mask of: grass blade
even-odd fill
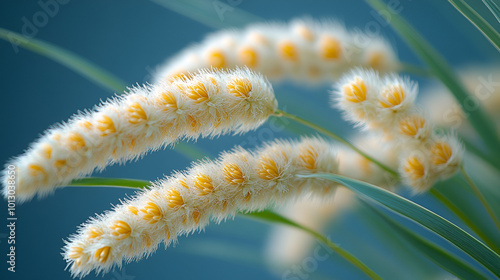
[[[430,192],[438,201],[444,205],[455,215],[467,226],[483,241],[491,248],[496,252],[500,252],[499,248],[495,244],[488,236],[485,231],[480,229],[477,224],[477,220],[472,220],[469,216],[471,211],[464,212],[463,209],[468,210],[467,208],[463,207],[458,207],[455,203],[456,200],[452,200],[448,197],[439,191],[439,187],[444,184],[440,182],[434,186],[430,191]]]
[[[407,199],[368,183],[333,174],[310,174],[308,175],[300,175],[301,177],[318,178],[322,178],[338,182],[355,192],[362,197],[373,200],[398,214],[402,215],[436,233],[466,253],[497,276],[500,277],[500,256],[491,249],[463,230],[454,224],[433,212]]]
[[[491,0],[483,0],[483,2],[487,7],[493,15],[494,15],[498,22],[500,22],[500,8],[499,4]]]
[[[287,225],[301,230],[310,234],[323,243],[346,260],[361,270],[367,275],[373,279],[383,279],[371,270],[363,263],[352,255],[346,251],[342,249],[330,241],[329,239],[315,231],[304,226],[298,224],[278,214],[268,210],[264,211],[242,214],[241,215],[252,218],[273,223],[277,223]]]
[[[105,88],[113,91],[119,94],[123,93],[126,87],[124,82],[110,73],[104,70],[98,66],[75,54],[62,48],[44,41],[36,39],[27,39],[20,34],[1,28],[0,29],[0,38],[10,42],[15,43],[22,47],[41,55],[49,58],[78,73],[89,80]],[[181,143],[176,144],[175,150],[190,159],[199,159],[205,156],[206,153],[193,145],[181,142]]]
[[[450,3],[471,22],[478,30],[482,32],[487,39],[500,51],[500,36],[498,32],[480,15],[470,6],[463,0],[449,0]],[[493,10],[492,13],[496,16]],[[485,3],[489,7],[489,6]]]
[[[468,102],[474,101],[458,78],[444,59],[430,44],[399,15],[380,0],[366,0],[373,8],[380,12],[391,12],[391,17],[390,24],[399,34],[427,64],[436,77],[438,77],[454,96],[464,111],[468,116],[473,128],[477,131],[490,151],[496,154],[496,159],[500,158],[500,140],[496,134],[496,130],[490,118],[479,105],[477,107],[468,105]]]
[[[119,93],[125,91],[125,82],[94,64],[65,49],[41,40],[33,38],[29,39],[15,32],[0,28],[0,38],[34,52],[47,57],[63,65],[106,89]]]
[[[85,178],[73,180],[68,186],[87,186],[85,187],[94,186],[111,186],[116,187],[137,188],[148,188],[151,184],[151,182],[142,180],[129,179],[119,178],[115,178],[93,177],[88,177],[90,178]]]
[[[431,260],[436,264],[461,279],[487,279],[489,278],[464,261],[456,257],[452,254],[434,243],[429,241],[417,234],[398,223],[388,215],[372,206],[366,203],[365,204],[375,215],[379,217],[378,221],[384,223],[391,228],[401,236],[405,242],[412,246]]]

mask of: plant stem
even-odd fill
[[[500,230],[500,223],[496,217],[495,213],[493,211],[489,205],[486,199],[481,192],[477,186],[473,181],[465,170],[462,164],[460,167],[460,171],[464,177],[471,187],[471,188],[479,199],[491,218],[494,222],[497,228]]]
[[[0,27],[0,39],[6,40],[8,42],[13,42],[16,46],[15,50],[18,51],[17,46],[24,48],[49,58],[63,65],[102,87],[115,92],[122,92],[125,88],[125,82],[107,71],[92,63],[67,50],[47,42],[33,38],[29,39],[22,35],[12,31]]]
[[[331,138],[336,140],[340,142],[349,147],[361,155],[381,168],[389,173],[396,178],[398,178],[398,174],[396,171],[377,160],[372,157],[361,150],[346,140],[332,132],[311,122],[301,118],[297,116],[283,111],[278,109],[275,113],[276,116],[280,117],[282,116],[298,122],[315,130],[330,137]]]
[[[370,269],[362,262],[355,257],[353,255],[337,246],[322,235],[316,232],[311,230],[312,231],[308,231],[317,238],[317,239],[326,244],[333,250],[342,257],[349,262],[354,265],[362,271],[372,279],[383,279]]]
[[[497,252],[500,252],[500,248],[480,230],[474,222],[458,207],[450,200],[435,188],[431,188],[429,192],[441,203],[445,206],[455,215],[463,222],[475,233],[491,248]]]
[[[245,216],[274,223],[281,223],[301,230],[310,234],[320,241],[328,246],[332,250],[346,260],[358,268],[362,271],[372,279],[383,279],[374,272],[363,263],[354,256],[348,252],[339,247],[332,242],[326,237],[319,233],[309,228],[296,223],[278,214],[268,210],[263,211],[244,214],[241,214]]]

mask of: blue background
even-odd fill
[[[44,40],[69,50],[93,62],[121,78],[129,85],[148,81],[156,66],[191,43],[197,42],[214,29],[149,1],[116,0],[100,1],[74,1],[59,6],[58,14],[49,18],[47,24],[37,30],[35,38]],[[89,108],[114,93],[91,82],[69,69],[47,58],[21,48],[16,52],[10,43],[0,39],[1,148],[0,162],[5,163],[10,158],[19,154],[50,125],[67,119],[78,110]],[[123,277],[123,273],[139,279],[161,278],[186,279],[281,279],[281,275],[273,274],[261,258],[269,225],[238,217],[233,221],[209,226],[203,233],[181,238],[178,246],[159,250],[148,259],[126,265],[124,271],[98,276],[91,274],[85,279],[134,279]],[[69,279],[69,273],[64,271],[65,263],[60,255],[63,239],[75,231],[76,227],[90,216],[108,209],[130,190],[104,188],[63,188],[43,200],[38,199],[17,206],[16,251],[16,273],[8,273],[6,262],[7,247],[5,226],[0,226],[0,279]],[[403,16],[432,43],[455,66],[491,61],[496,52],[475,29],[445,1],[401,1]],[[371,8],[361,1],[267,1],[243,0],[236,7],[269,20],[286,20],[303,15],[340,19],[349,27],[364,27],[366,23],[373,20]],[[280,106],[338,131],[352,130],[328,105],[327,87],[308,88],[284,83],[275,86]],[[100,176],[123,177],[152,180],[190,165],[191,160],[171,150],[164,150],[149,155],[140,161],[107,168]],[[368,226],[352,213],[345,216],[329,232],[334,240],[350,251],[362,254],[377,254],[390,260],[391,256],[371,235],[363,234]],[[0,27],[21,33],[24,17],[33,22],[33,16],[43,8],[35,1],[1,0],[0,5]],[[266,125],[254,132],[238,137],[229,136],[211,140],[200,140],[196,143],[212,155],[238,144],[250,148],[256,144],[250,140],[249,135],[257,136],[257,143],[279,137],[291,137],[284,133],[274,132],[271,136]],[[334,258],[321,264],[317,274],[312,279],[327,275],[327,279],[358,279],[365,277],[340,259]],[[420,63],[410,50],[389,27],[382,27],[381,32],[393,45],[402,61]],[[4,200],[0,204],[0,225],[6,224],[7,206]],[[401,275],[391,274],[391,268],[381,272],[386,278],[401,279]],[[417,197],[416,200],[431,208],[436,207],[424,197]],[[433,264],[427,263],[430,269],[437,269]],[[293,104],[303,104],[301,108],[295,108]],[[428,80],[416,79],[425,85]],[[296,100],[288,104],[286,99]]]

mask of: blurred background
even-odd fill
[[[0,5],[0,27],[20,33],[28,31],[34,38],[46,41],[71,51],[112,73],[129,85],[150,81],[157,66],[189,45],[202,40],[206,34],[223,27],[238,27],[246,23],[237,11],[244,10],[252,20],[287,21],[295,17],[331,18],[343,21],[348,28],[365,28],[367,23],[374,20],[374,11],[363,1],[314,1],[214,0],[200,1],[204,12],[183,14],[182,10],[191,8],[176,1],[157,0],[151,1],[117,0],[99,1],[29,1],[1,0]],[[188,237],[180,237],[177,247],[161,248],[149,258],[101,276],[89,275],[84,279],[107,279],[111,280],[173,278],[178,279],[364,279],[364,275],[340,258],[333,255],[317,263],[317,267],[309,273],[290,277],[271,267],[265,256],[271,225],[237,216],[235,220],[207,227],[205,231]],[[67,119],[77,111],[88,108],[113,95],[112,91],[96,84],[54,61],[0,39],[0,93],[2,98],[0,114],[2,129],[0,162],[5,163],[9,158],[21,154],[42,132],[53,124]],[[103,188],[85,188],[71,187],[58,190],[48,197],[16,205],[16,273],[9,273],[7,269],[7,205],[3,199],[0,204],[0,279],[70,279],[60,254],[64,239],[89,217],[108,209],[134,190]],[[397,1],[402,9],[401,14],[457,68],[473,64],[498,63],[498,53],[475,28],[446,1]],[[447,280],[453,277],[422,257],[416,265],[414,261],[406,262],[377,237],[368,219],[351,210],[336,218],[323,232],[335,243],[362,259],[387,279],[415,279],[431,276]],[[355,130],[327,105],[329,84],[312,88],[285,81],[274,85],[280,107],[347,136]],[[153,180],[189,166],[191,159],[169,149],[147,155],[144,159],[121,166],[112,166],[96,176],[117,177]],[[251,148],[271,139],[297,136],[267,124],[255,131],[244,135],[200,140],[195,144],[212,157],[236,145]],[[401,61],[421,64],[405,43],[388,26],[380,24],[380,32],[395,48]],[[443,209],[425,196],[415,196],[411,199],[437,212]],[[57,3],[57,12],[47,13],[44,8],[48,2]],[[412,76],[423,88],[434,81]]]

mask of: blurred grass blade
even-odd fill
[[[229,27],[242,27],[252,22],[260,22],[264,20],[262,18],[237,8],[237,6],[243,2],[242,0],[232,1],[220,1],[216,0],[212,1],[200,0],[151,0],[151,1],[180,14],[213,28],[218,29]]]
[[[175,143],[174,150],[176,151],[187,157],[188,159],[195,160],[203,158],[207,156],[208,155],[204,150],[193,144],[189,143],[180,142],[176,144]]]
[[[322,178],[338,182],[355,192],[362,197],[373,200],[391,210],[427,228],[445,239],[466,253],[500,278],[500,256],[481,242],[454,224],[433,212],[407,199],[368,183],[333,174],[310,174],[308,175],[300,175],[300,177],[315,178]]]
[[[495,17],[500,24],[500,7],[498,3],[492,0],[483,0],[483,2],[485,5]]]
[[[385,213],[368,204],[366,204],[379,218],[379,220],[387,225],[402,236],[405,241],[423,254],[439,266],[461,279],[487,279],[489,278],[464,261],[456,257],[448,251],[429,241],[398,223],[395,221]]]
[[[86,60],[69,51],[44,41],[33,38],[29,39],[15,32],[0,28],[0,38],[5,40],[16,46],[20,46],[26,49],[47,57],[71,69],[86,78],[105,88],[115,92],[120,93],[125,90],[125,83],[117,77]]]
[[[370,246],[373,245],[372,240],[377,240],[377,245],[373,246],[373,250],[377,251],[383,248],[386,253],[391,256],[391,260],[399,260],[395,263],[392,262],[388,265],[393,265],[399,270],[391,272],[395,279],[403,279],[408,278],[407,275],[412,275],[412,279],[428,279],[435,276],[438,269],[434,265],[430,264],[428,258],[421,254],[415,249],[408,248],[407,244],[400,234],[391,228],[383,225],[383,221],[372,210],[369,206],[362,198],[358,198],[358,207],[354,209],[354,218],[359,221],[362,225],[366,227],[365,231],[369,232],[370,240],[366,240],[365,243]],[[374,261],[383,262],[378,266],[382,266],[384,261],[379,259],[378,253],[373,261],[370,257],[370,263]],[[363,246],[361,244],[357,246]]]
[[[445,84],[461,106],[464,111],[468,116],[473,128],[477,131],[487,146],[496,156],[498,162],[500,158],[500,141],[496,133],[496,129],[492,121],[479,105],[473,108],[467,103],[474,99],[472,98],[442,56],[415,30],[396,12],[390,8],[380,0],[365,0],[375,9],[382,14],[390,13],[391,18],[389,22],[398,33],[429,66],[430,70]]]
[[[119,178],[115,178],[93,177],[83,178],[74,180],[67,186],[111,186],[118,187],[137,188],[141,189],[142,188],[148,188],[151,184],[151,182],[142,180],[129,179]]]
[[[304,226],[298,224],[278,214],[268,210],[265,210],[260,212],[247,213],[245,214],[241,213],[242,216],[248,217],[256,219],[273,223],[277,223],[287,225],[298,229],[310,234],[323,243],[346,260],[361,270],[367,275],[373,279],[383,279],[371,270],[363,263],[352,255],[346,251],[342,249],[333,243],[326,237],[315,231]]]
[[[471,22],[478,30],[482,32],[487,39],[500,51],[500,36],[498,32],[480,15],[470,6],[463,0],[449,0],[450,3]]]
[[[486,223],[481,221],[483,219],[472,219],[471,216],[476,215],[475,211],[480,207],[470,207],[470,201],[463,199],[451,199],[452,196],[443,194],[440,190],[445,186],[445,182],[439,182],[434,185],[430,192],[438,201],[444,205],[464,223],[468,227],[483,241],[492,249],[496,252],[500,252],[499,248],[495,244],[493,240],[489,237],[487,229],[485,230]],[[457,206],[456,202],[461,203],[461,207]],[[456,193],[456,188],[453,188],[453,192]],[[493,236],[498,235],[496,231]]]
[[[49,58],[67,67],[80,74],[91,81],[105,88],[113,91],[119,94],[122,94],[126,88],[125,84],[123,81],[94,64],[75,54],[62,48],[46,42],[36,39],[27,39],[23,36],[17,33],[1,28],[0,29],[0,38],[17,45]],[[193,145],[182,143],[177,143],[175,150],[182,154],[190,159],[199,159],[207,155],[204,151]]]

